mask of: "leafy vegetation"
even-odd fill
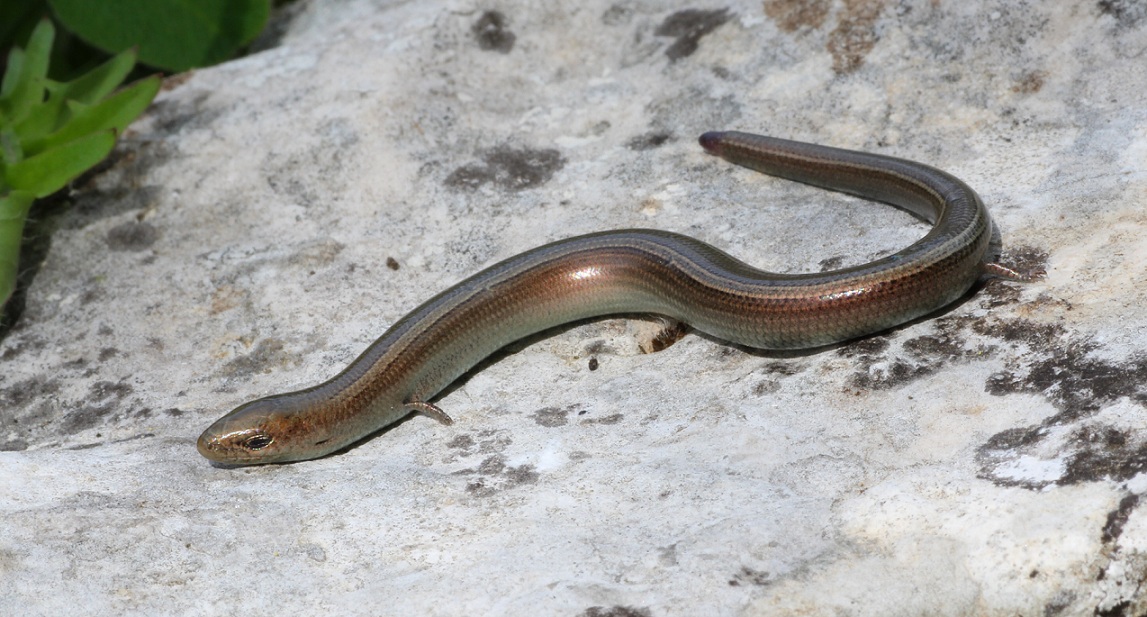
[[[48,78],[49,60],[56,31],[50,21],[43,20],[34,29],[25,48],[13,48],[9,51],[7,68],[0,86],[0,304],[6,303],[15,287],[21,236],[29,208],[34,200],[52,194],[107,156],[114,146],[117,135],[150,104],[161,86],[158,75],[143,79],[124,89],[114,92],[135,65],[136,51],[123,51],[93,70],[71,81],[61,82]]]
[[[139,63],[171,72],[215,64],[235,56],[261,32],[269,16],[272,0],[1,0],[0,5],[0,53],[8,49],[7,68],[0,83],[0,309],[6,305],[15,287],[21,241],[29,210],[35,200],[54,193],[109,154],[119,133],[149,105],[161,85],[158,76],[147,77],[122,90],[115,91]],[[0,321],[0,333],[8,326]]]

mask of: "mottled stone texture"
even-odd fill
[[[809,615],[1135,616],[1147,613],[1147,354],[1147,15],[1141,2],[774,0],[712,4],[631,1],[347,2],[295,4],[276,44],[252,56],[174,79],[101,170],[34,213],[38,237],[21,322],[0,344],[0,615],[245,614],[584,616]],[[451,428],[416,417],[337,456],[300,464],[247,469],[215,469],[197,455],[193,439],[213,419],[249,398],[315,383],[335,373],[407,310],[482,266],[546,241],[601,229],[646,226],[694,235],[761,267],[785,273],[847,267],[899,250],[927,228],[898,210],[753,174],[703,154],[695,137],[712,129],[736,129],[903,156],[948,169],[978,190],[997,220],[1011,263],[1048,268],[1048,279],[1028,286],[993,282],[942,314],[870,338],[804,354],[759,354],[693,335],[652,354],[656,323],[617,319],[562,329],[501,354],[438,401],[457,421]]]

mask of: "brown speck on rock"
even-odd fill
[[[823,25],[827,17],[831,4],[830,0],[764,0],[764,13],[775,22],[780,30],[790,33],[794,32],[802,28],[815,29]]]
[[[886,0],[844,0],[844,11],[836,28],[830,34],[826,49],[833,55],[833,69],[838,74],[845,74],[853,72],[861,66],[865,58],[879,40],[875,27],[876,22],[886,3]]]

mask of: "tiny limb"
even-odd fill
[[[983,274],[988,277],[1018,282],[1030,282],[1042,279],[1046,276],[1046,270],[1040,268],[1021,272],[998,263],[985,263],[983,266]]]
[[[439,422],[445,425],[452,425],[453,421],[445,412],[438,407],[428,402],[414,400],[403,404],[408,409],[418,412]]]

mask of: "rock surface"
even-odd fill
[[[685,616],[690,615],[1139,615],[1147,613],[1147,354],[1147,8],[1131,0],[1060,3],[780,0],[710,4],[587,0],[562,8],[521,0],[493,2],[311,2],[298,5],[277,47],[173,80],[118,148],[116,161],[70,195],[28,295],[22,322],[0,346],[0,615],[236,614]],[[640,353],[655,324],[616,319],[568,328],[504,354],[438,401],[457,421],[450,428],[416,417],[342,454],[301,464],[235,469],[212,468],[195,450],[194,439],[214,419],[247,399],[316,383],[336,372],[407,310],[485,265],[553,239],[607,228],[650,227],[694,235],[762,268],[789,273],[858,264],[907,246],[927,228],[903,212],[748,172],[702,153],[695,137],[711,129],[736,129],[907,157],[950,171],[978,189],[1001,228],[1012,262],[1047,267],[1047,280],[1028,285],[992,283],[942,315],[828,350],[800,354],[754,353],[694,335],[659,353]]]

